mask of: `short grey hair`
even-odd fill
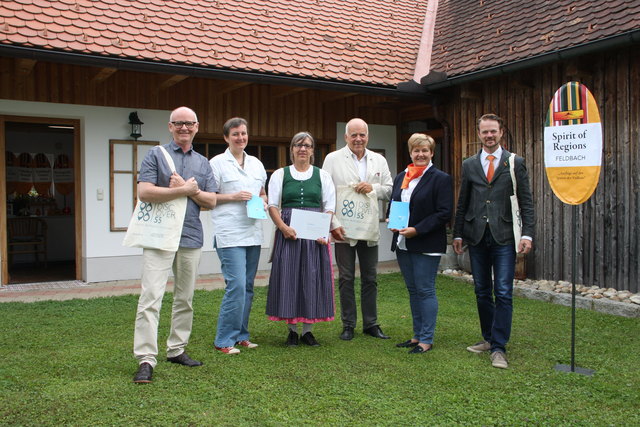
[[[170,121],[174,121],[173,119],[174,113],[178,111],[183,109],[187,110],[192,113],[195,119],[195,120],[193,121],[198,122],[197,113],[196,115],[195,111],[190,108],[185,106],[181,106],[173,110],[170,115]]]
[[[294,145],[302,142],[308,139],[312,146],[312,153],[310,157],[310,164],[314,165],[314,157],[313,150],[315,147],[315,141],[313,137],[310,133],[305,131],[306,132],[299,132],[294,135],[291,141],[290,146],[290,159],[292,163],[294,162],[293,149]]]
[[[368,125],[364,120],[356,118],[350,120],[346,123],[345,128],[345,135],[349,135],[349,125],[352,121],[356,120],[360,120],[364,123],[367,135],[368,135]]]

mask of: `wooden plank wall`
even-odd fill
[[[585,84],[592,92],[599,106],[603,125],[603,165],[598,187],[590,200],[576,207],[578,215],[577,227],[578,233],[577,274],[576,283],[639,291],[640,267],[640,198],[638,192],[640,185],[640,55],[636,49],[629,48],[543,66],[521,72],[489,79],[457,88],[447,109],[446,117],[450,120],[454,150],[453,175],[458,181],[461,161],[479,149],[475,131],[475,120],[484,113],[494,112],[504,118],[508,129],[505,146],[525,158],[530,175],[536,213],[536,232],[533,254],[528,256],[527,265],[528,277],[570,281],[572,268],[571,240],[572,236],[572,206],[563,204],[554,196],[546,178],[544,163],[543,131],[545,115],[552,97],[556,90],[567,81],[576,80]]]
[[[251,135],[264,137],[289,138],[299,131],[309,131],[318,141],[333,142],[336,137],[335,122],[360,117],[371,123],[395,125],[399,119],[397,100],[386,97],[287,87],[253,83],[199,78],[177,78],[175,84],[166,84],[173,76],[154,73],[144,73],[122,70],[110,70],[45,62],[38,62],[26,68],[15,58],[0,57],[0,98],[30,101],[118,107],[137,109],[156,109],[171,110],[184,104],[194,109],[199,116],[201,136],[220,135],[223,123],[230,117],[241,116],[249,121]]]

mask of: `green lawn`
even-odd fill
[[[235,356],[213,352],[212,343],[222,291],[196,292],[194,328],[188,353],[205,364],[198,368],[187,368],[165,362],[164,349],[170,315],[171,294],[166,296],[160,326],[161,352],[152,385],[136,385],[131,382],[137,366],[131,353],[135,307],[137,296],[56,302],[0,304],[2,364],[0,371],[0,424],[7,425],[509,425],[640,425],[640,321],[581,310],[577,312],[576,365],[597,371],[593,377],[554,371],[556,363],[570,363],[570,308],[516,298],[508,371],[491,368],[488,355],[469,354],[464,348],[480,339],[472,287],[464,282],[440,275],[437,283],[440,308],[433,352],[413,356],[393,345],[411,337],[411,319],[406,291],[399,273],[379,277],[379,310],[381,326],[392,340],[378,340],[358,333],[352,342],[339,341],[340,320],[315,326],[314,334],[323,346],[286,348],[283,344],[287,334],[284,324],[266,320],[264,313],[266,288],[257,288],[252,318],[252,338],[260,347]]]

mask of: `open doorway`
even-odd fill
[[[6,250],[3,259],[3,284],[18,284],[74,280],[78,278],[77,242],[78,238],[76,223],[77,204],[76,195],[76,144],[78,125],[75,121],[63,120],[59,122],[48,119],[38,121],[7,117],[3,122],[5,166],[4,173],[4,191],[6,207]]]

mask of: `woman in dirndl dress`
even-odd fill
[[[277,228],[275,237],[266,308],[266,314],[270,320],[287,322],[289,333],[285,345],[296,346],[299,341],[310,346],[320,346],[312,333],[312,325],[318,322],[333,320],[335,314],[333,276],[329,243],[324,239],[312,240],[296,238],[296,231],[289,226],[293,208],[333,214],[335,206],[335,189],[330,175],[320,168],[313,166],[314,139],[308,132],[301,132],[293,136],[290,147],[290,156],[293,164],[275,171],[270,179],[268,202],[269,213]],[[302,333],[299,339],[298,323],[302,323]]]

